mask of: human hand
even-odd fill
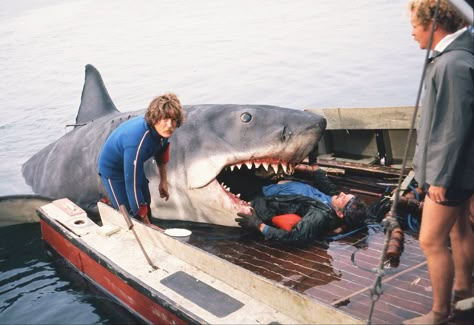
[[[334,234],[335,235],[343,233],[344,229],[344,227],[340,226],[342,227],[339,227],[331,231],[330,230],[330,234]]]
[[[260,226],[262,222],[257,216],[255,212],[256,211],[252,211],[252,215],[250,215],[242,213],[237,213],[237,215],[241,218],[235,218],[235,221],[243,228],[255,228],[256,230],[260,230]]]
[[[445,196],[447,189],[443,187],[435,186],[430,185],[428,191],[428,195],[430,199],[434,202],[439,204],[440,203],[446,201],[446,197]]]
[[[136,215],[143,223],[147,224],[151,224],[151,223],[148,217],[148,208],[147,204],[141,204],[139,207],[139,208]]]
[[[166,201],[169,199],[169,195],[167,183],[163,182],[160,182],[159,186],[159,190],[160,196],[161,198],[165,198],[165,202]]]

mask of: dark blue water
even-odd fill
[[[57,255],[48,250],[41,238],[39,222],[34,224],[25,224],[0,228],[0,324],[135,324],[140,321],[114,302],[74,271],[72,267]]]

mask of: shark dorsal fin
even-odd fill
[[[115,114],[119,112],[113,102],[106,88],[99,72],[95,67],[88,63],[85,68],[85,80],[81,97],[81,101],[78,113],[76,117],[76,125],[83,124],[109,114]]]

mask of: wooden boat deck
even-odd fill
[[[341,240],[325,242],[312,242],[296,245],[267,241],[258,233],[247,233],[241,236],[239,229],[197,226],[193,228],[188,243],[274,282],[278,283],[319,302],[332,306],[346,313],[362,320],[368,320],[372,301],[371,292],[377,277],[375,271],[378,267],[384,244],[385,236],[382,228],[369,227]],[[384,266],[380,299],[375,304],[371,323],[382,324],[396,324],[413,317],[429,312],[432,303],[430,282],[425,259],[415,236],[405,233],[405,248],[397,267]],[[461,320],[452,324],[470,324]]]
[[[307,242],[303,244],[291,244],[265,240],[261,234],[236,228],[187,224],[177,224],[193,231],[187,243],[239,266],[257,275],[284,286],[323,304],[331,306],[363,321],[367,321],[370,313],[372,301],[378,296],[370,296],[377,278],[377,270],[381,259],[385,238],[383,227],[378,224],[374,224],[343,239]],[[404,320],[424,314],[430,311],[432,303],[431,287],[425,257],[419,246],[417,234],[405,231],[404,249],[397,267],[392,267],[389,263],[385,263],[380,296],[375,304],[371,320],[373,324],[399,324]],[[370,171],[370,179],[360,176],[360,170],[356,171],[359,176],[334,179],[342,189],[348,192],[356,188],[359,192],[353,193],[360,195],[371,205],[385,193],[387,182],[396,183],[397,178],[392,174],[390,169],[384,168],[375,179],[374,170]],[[457,318],[451,324],[471,324],[469,317]],[[361,190],[367,192],[361,195]]]
[[[370,270],[378,266],[384,241],[384,234],[382,230],[366,229],[344,239],[327,243],[313,242],[302,245],[292,245],[264,240],[261,235],[249,233],[237,238],[239,232],[219,230],[215,238],[208,238],[210,232],[194,229],[188,243],[259,275],[280,284],[322,303],[333,306],[363,320],[368,318],[371,302],[369,289],[373,287],[376,277]],[[422,313],[428,312],[431,304],[431,295],[429,291],[429,281],[423,254],[418,247],[416,239],[408,236],[405,249],[398,267],[393,269],[385,268],[386,274],[383,278],[383,293],[376,304],[372,319],[374,323],[394,324]],[[351,261],[354,255],[355,264]]]

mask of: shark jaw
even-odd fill
[[[231,119],[221,123],[227,126],[228,136],[217,136],[212,139],[212,144],[207,146],[207,154],[196,154],[189,159],[196,145],[190,147],[192,151],[187,151],[185,159],[177,158],[184,167],[185,171],[181,176],[185,181],[187,188],[181,188],[181,193],[186,191],[191,199],[187,204],[194,209],[193,217],[201,222],[218,224],[228,226],[236,226],[235,218],[237,213],[252,214],[250,202],[262,194],[262,187],[276,182],[276,175],[292,175],[295,170],[295,166],[303,161],[315,149],[326,126],[324,119],[313,114],[274,107],[267,109],[263,107],[256,108],[234,106],[224,109],[215,109],[221,120],[224,112],[228,111],[239,117],[240,111],[251,112],[256,125],[240,125]],[[186,123],[182,130],[178,131],[176,137],[182,137],[184,131],[189,132]],[[269,119],[274,116],[278,116],[270,123],[263,123],[264,119]],[[185,203],[180,202],[177,211]],[[177,182],[170,180],[170,186]],[[196,125],[204,123],[200,121]]]
[[[275,182],[270,180],[269,175],[293,175],[295,168],[295,163],[292,163],[274,158],[260,158],[252,160],[248,160],[224,166],[220,173],[208,184],[204,187],[209,193],[210,204],[220,206],[221,209],[229,211],[234,215],[238,213],[252,214],[252,210],[250,202],[258,196],[262,196],[262,187]],[[215,201],[211,198],[219,198]]]

